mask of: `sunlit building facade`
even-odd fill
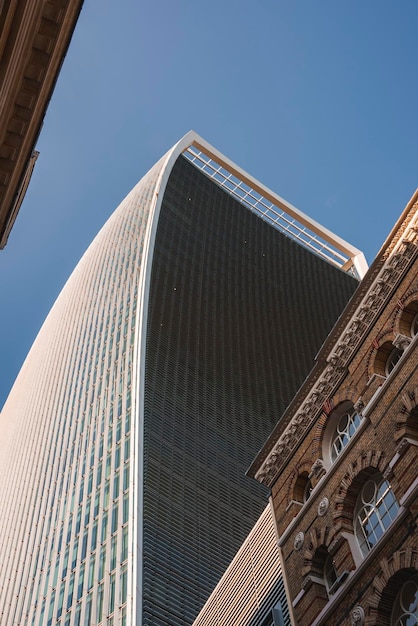
[[[256,626],[288,626],[291,622],[284,584],[273,509],[269,504],[251,530],[195,620],[192,626],[231,626],[235,625]]]
[[[316,352],[353,292],[366,266],[362,255],[259,184],[195,134],[190,132],[149,171],[113,214],[80,261],[51,310],[23,366],[1,414],[0,471],[0,604],[2,625],[53,626],[148,624],[178,626],[191,624],[265,507],[266,489],[245,476],[246,468],[311,368]]]
[[[316,364],[250,467],[249,473],[271,489],[270,503],[274,512],[283,576],[287,584],[288,604],[294,624],[317,626],[351,623],[360,626],[411,626],[418,623],[418,333],[418,189],[401,214],[354,295],[320,350]]]

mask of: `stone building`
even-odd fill
[[[1,0],[0,5],[0,249],[4,248],[24,197],[38,154],[34,149],[52,93],[82,6],[82,0]]]
[[[418,190],[405,209],[356,292],[319,352],[315,366],[251,466],[249,473],[271,489],[271,502],[274,508],[282,565],[293,622],[299,626],[351,624],[384,625],[418,624],[418,618],[418,370]]]

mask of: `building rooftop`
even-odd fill
[[[184,156],[243,204],[273,226],[285,234],[322,258],[361,279],[369,268],[362,252],[315,221],[274,192],[263,185],[230,160],[191,130],[179,143],[184,143]]]

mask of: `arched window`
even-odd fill
[[[327,591],[330,596],[333,591],[333,587],[337,580],[337,573],[334,564],[333,558],[331,554],[327,553],[324,565],[323,572],[323,576]]]
[[[386,376],[390,376],[389,375],[392,371],[398,362],[401,358],[403,354],[403,350],[399,348],[395,347],[390,353],[386,361],[385,368],[385,372]]]
[[[312,490],[312,484],[310,480],[307,472],[302,472],[298,477],[294,486],[293,499],[294,500],[301,503],[305,503],[309,498],[311,494]]]
[[[363,554],[366,555],[378,541],[385,531],[390,525],[396,516],[399,506],[388,481],[384,479],[379,472],[368,479],[363,485],[357,498],[354,515],[354,527],[356,536]]]
[[[418,624],[418,575],[415,576],[403,583],[403,584],[395,599],[392,612],[391,621],[391,626],[414,626]]]
[[[405,345],[397,345],[396,347],[392,341],[386,341],[378,349],[375,357],[373,369],[376,374],[386,377],[388,377],[404,353]]]
[[[311,573],[316,577],[323,580],[328,596],[331,596],[339,586],[337,573],[335,568],[333,556],[328,551],[327,546],[323,545],[318,546],[313,555]]]
[[[399,332],[406,336],[415,337],[416,334],[418,334],[418,300],[414,300],[405,306],[401,312],[399,323]]]
[[[338,419],[335,428],[331,444],[331,458],[333,462],[348,443],[360,424],[361,418],[352,406],[349,409],[344,411]]]
[[[362,422],[362,417],[355,409],[351,401],[343,401],[335,407],[328,417],[322,441],[322,453],[326,469],[328,469],[346,447]]]
[[[303,497],[303,502],[305,502],[310,498],[313,487],[310,479],[308,479],[305,485],[305,487]]]

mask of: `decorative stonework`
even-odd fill
[[[402,439],[397,447],[396,452],[400,455],[402,455],[409,445],[409,442],[406,438]]]
[[[1,45],[2,78],[0,85],[0,126],[1,130],[0,143],[0,248],[4,247],[19,210],[36,158],[33,161],[33,149],[42,124],[46,108],[50,99],[82,5],[82,0],[53,0],[43,1],[16,0],[12,2],[0,2],[2,47]]]
[[[390,616],[387,612],[387,608],[388,602],[380,602],[387,592],[390,581],[396,580],[396,576],[402,576],[402,572],[407,572],[409,577],[412,569],[418,571],[418,550],[415,548],[407,548],[396,552],[387,559],[385,558],[380,561],[380,570],[373,580],[371,585],[372,593],[367,602],[366,611],[368,618],[368,623],[378,626],[386,621]],[[389,602],[389,608],[392,603]]]
[[[399,457],[402,456],[411,445],[416,446],[418,446],[418,440],[412,439],[403,438],[398,445],[396,449],[396,453],[397,453]]]
[[[312,443],[312,458],[316,457],[316,461],[314,463],[311,468],[311,475],[315,467],[314,466],[317,460],[322,458],[323,451],[322,448],[322,443],[324,434],[328,421],[328,415],[325,411],[321,411],[323,412],[318,416],[315,427],[315,432]],[[325,466],[322,472],[325,473]],[[322,477],[323,474],[317,478]]]
[[[370,476],[378,470],[382,475],[386,468],[386,461],[382,451],[374,449],[370,449],[361,453],[353,462],[348,465],[347,470],[342,479],[335,497],[335,503],[333,515],[336,532],[344,531],[353,532],[353,512],[355,505],[358,491],[361,486],[368,475]]]
[[[361,397],[353,404],[354,408],[358,415],[361,415],[365,405],[362,397]]]
[[[403,407],[405,412],[409,412],[413,410],[417,406],[418,402],[418,385],[412,391],[408,392],[406,391],[402,393],[401,397],[404,407]]]
[[[319,458],[313,463],[309,477],[310,478],[314,477],[319,480],[326,472],[326,468],[324,467],[324,463],[323,459]]]
[[[418,425],[417,420],[418,406],[417,402],[418,396],[418,386],[409,391],[405,391],[401,394],[402,406],[398,412],[395,419],[396,425],[396,431],[394,437],[399,444],[397,451],[400,455],[407,444],[406,438],[414,440],[418,440]]]
[[[418,241],[417,214],[411,211],[412,218],[404,231],[402,241],[397,240],[393,250],[386,260],[377,278],[370,286],[356,312],[341,335],[328,359],[328,363],[282,434],[274,447],[255,476],[262,483],[271,486],[278,472],[287,464],[288,460],[312,423],[323,409],[324,403],[331,397],[342,378],[353,354],[362,341],[392,293],[399,281],[418,251]]]
[[[335,536],[331,542],[328,547],[328,550],[330,554],[334,554],[346,539],[340,534],[339,534]]]
[[[314,561],[316,552],[321,546],[325,546],[329,554],[332,554],[331,546],[335,543],[334,529],[328,526],[322,525],[314,528],[309,532],[309,540],[308,545],[303,554],[304,561],[304,565],[302,568],[301,573],[303,577],[313,574],[315,570]]]
[[[403,351],[405,351],[408,347],[411,342],[411,337],[406,336],[401,334],[397,334],[393,341],[393,345],[397,348]]]
[[[295,466],[289,479],[287,482],[287,499],[288,507],[292,501],[298,502],[302,507],[303,503],[303,498],[306,484],[311,468],[310,462],[307,460]],[[303,485],[298,484],[302,476]]]
[[[365,621],[365,613],[363,608],[359,605],[352,610],[350,617],[351,621],[351,626],[363,626]]]
[[[303,547],[304,541],[304,534],[303,532],[299,532],[296,536],[294,540],[294,549],[298,551]]]
[[[329,501],[327,497],[323,497],[318,506],[318,516],[322,517],[327,513],[329,506]]]

